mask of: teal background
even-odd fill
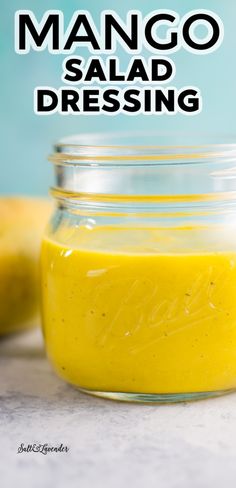
[[[47,157],[53,142],[63,136],[85,132],[136,130],[179,131],[193,134],[200,131],[205,134],[224,133],[234,140],[236,103],[235,90],[236,64],[236,37],[235,32],[236,4],[235,0],[130,0],[126,1],[108,0],[1,0],[0,32],[1,36],[1,98],[0,102],[1,112],[1,163],[0,194],[24,193],[29,195],[46,194],[52,179],[52,172]],[[46,51],[41,53],[31,52],[27,55],[17,55],[14,51],[14,12],[19,9],[31,9],[39,20],[47,9],[59,9],[63,11],[67,25],[74,11],[81,9],[89,10],[97,23],[102,9],[113,9],[125,18],[127,10],[138,9],[145,14],[160,8],[169,8],[183,14],[193,9],[203,8],[213,10],[222,18],[225,28],[225,39],[219,50],[207,56],[196,56],[183,50],[171,56],[177,67],[177,75],[172,84],[180,87],[186,85],[196,85],[201,89],[204,104],[202,113],[194,117],[189,117],[182,115],[172,116],[143,116],[129,117],[122,114],[116,117],[98,116],[62,116],[57,114],[43,117],[33,114],[33,90],[36,85],[47,85],[57,87],[61,85],[62,62],[64,55],[50,55]],[[77,50],[74,54],[88,56],[88,50]],[[124,64],[126,55],[120,50],[118,54]],[[147,57],[151,53],[143,52]]]

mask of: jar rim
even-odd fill
[[[202,134],[174,133],[148,132],[125,132],[109,133],[105,135],[101,133],[90,133],[80,134],[63,138],[59,142],[54,145],[54,153],[48,159],[54,163],[62,165],[67,164],[87,166],[97,164],[98,166],[103,165],[130,165],[134,166],[142,164],[147,165],[178,165],[220,161],[225,162],[236,161],[236,136],[232,135],[222,135],[216,134],[212,135]]]

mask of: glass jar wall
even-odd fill
[[[48,355],[58,374],[68,382],[89,393],[119,400],[159,402],[189,400],[221,394],[235,389],[236,381],[236,145],[158,146],[158,136],[143,138],[129,134],[124,139],[119,135],[112,139],[103,140],[100,136],[78,137],[66,139],[57,145],[51,159],[54,163],[56,182],[51,192],[57,203],[56,210],[44,238],[41,257],[43,326]]]

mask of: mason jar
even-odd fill
[[[48,356],[56,371],[63,379],[87,393],[118,400],[150,402],[172,402],[216,396],[234,390],[236,386],[236,145],[223,143],[195,145],[176,143],[165,145],[157,134],[146,136],[129,134],[104,137],[92,134],[64,139],[55,146],[55,152],[50,158],[54,165],[55,185],[50,191],[56,203],[56,208],[43,240],[41,259],[43,328]]]

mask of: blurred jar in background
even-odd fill
[[[39,294],[39,286],[38,263],[41,238],[46,222],[50,215],[50,210],[51,204],[47,199],[19,197],[1,197],[0,200],[0,336],[8,333],[17,331],[37,324],[38,316]]]

